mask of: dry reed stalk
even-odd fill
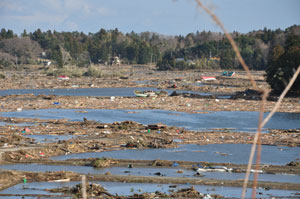
[[[268,116],[262,121],[264,106],[265,103],[269,92],[268,90],[263,90],[263,94],[262,105],[260,113],[260,118],[258,126],[258,130],[256,134],[255,135],[250,155],[243,187],[242,196],[242,198],[245,198],[245,194],[249,177],[251,167],[255,151],[255,149],[258,139],[260,144],[260,138],[261,130],[266,123],[267,123],[280,106],[282,100],[286,94],[293,84],[299,74],[300,70],[300,65],[297,70],[294,74],[292,78],[287,86],[280,96],[274,107]],[[254,80],[253,76],[252,76],[248,67],[244,61],[235,42],[222,23],[216,15],[199,0],[196,0],[196,2],[207,14],[211,16],[218,26],[222,29],[234,50],[239,61],[247,73],[247,75],[249,78],[254,89],[262,91],[260,88],[258,88]],[[254,189],[252,194],[252,198],[255,198],[255,186],[257,182],[257,177],[258,173],[256,171],[256,177],[254,180],[253,187]],[[257,155],[256,168],[258,168],[258,164],[260,161],[260,157],[261,147],[258,147],[259,154]]]
[[[263,117],[265,105],[268,94],[268,93],[266,90],[263,94],[263,98],[260,112],[259,119],[258,129],[257,132],[254,137],[253,143],[252,145],[249,159],[246,172],[244,181],[243,186],[242,194],[241,198],[244,199],[246,191],[249,178],[251,168],[253,159],[254,157],[255,152],[256,144],[260,137],[262,126]],[[255,183],[253,183],[253,187],[255,190]],[[260,159],[260,156],[259,157]],[[257,181],[257,178],[256,179]]]
[[[266,103],[269,92],[267,90],[263,93],[262,102],[262,103],[260,111],[258,127],[257,134],[257,153],[256,164],[255,169],[253,186],[252,193],[252,198],[255,198],[256,194],[256,189],[258,177],[258,173],[261,156],[261,131],[263,127],[262,124],[265,108]],[[254,142],[252,146],[255,150],[255,146]],[[247,164],[251,167],[252,163],[252,159],[251,161],[251,164]],[[249,173],[247,168],[248,175],[247,180],[249,177]],[[246,180],[245,181],[246,183]],[[242,197],[243,199],[243,196]]]
[[[249,177],[251,167],[255,151],[256,144],[259,138],[260,134],[259,132],[264,126],[271,118],[280,106],[281,103],[283,99],[295,81],[298,76],[300,72],[300,66],[298,66],[298,68],[289,82],[289,83],[284,90],[280,96],[273,109],[272,110],[265,119],[261,122],[259,122],[258,131],[255,135],[249,159],[247,170],[245,177],[244,183],[243,185],[242,198],[245,198],[245,194]],[[260,162],[260,155],[261,149],[259,146],[258,150],[257,161],[256,160],[257,163]],[[253,187],[255,190],[255,186],[257,182],[257,178],[258,177],[254,178]],[[255,198],[255,196],[253,196],[253,191],[252,193],[252,198]],[[266,101],[266,99],[263,99],[263,101]],[[261,117],[260,120],[258,121],[261,121]],[[266,93],[266,92],[267,91],[263,92]]]
[[[82,175],[82,195],[83,199],[87,199],[86,186],[86,176],[84,175]]]

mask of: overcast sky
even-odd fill
[[[0,0],[0,28],[11,29],[20,35],[25,28],[29,33],[39,28],[43,31],[51,30],[62,31],[96,32],[103,28],[108,30],[118,28],[121,32],[125,33],[133,31],[137,33],[148,31],[169,35],[185,35],[192,32],[201,31],[208,31],[221,32],[220,28],[215,25],[205,12],[197,7],[194,0]],[[229,31],[237,31],[245,33],[254,30],[262,29],[266,27],[270,29],[275,29],[279,28],[284,29],[295,24],[300,25],[300,0],[208,0],[203,0],[205,4],[214,10]]]

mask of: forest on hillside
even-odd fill
[[[98,32],[86,34],[82,32],[59,32],[50,30],[43,32],[39,29],[28,34],[26,30],[19,36],[11,30],[5,30],[3,27],[0,34],[0,68],[29,64],[39,64],[43,60],[49,60],[58,67],[62,67],[65,65],[74,65],[80,67],[86,67],[92,64],[102,64],[111,65],[114,57],[118,56],[123,64],[147,64],[152,63],[157,65],[159,70],[170,70],[175,69],[179,70],[194,69],[240,69],[241,67],[231,46],[224,34],[214,32],[206,31],[187,34],[186,36],[168,36],[150,32],[143,32],[138,34],[133,32],[124,34],[117,29],[111,30],[100,29]],[[261,70],[266,70],[268,63],[272,62],[279,52],[281,47],[284,50],[286,41],[291,37],[299,37],[300,33],[300,26],[295,25],[283,30],[279,29],[275,30],[265,29],[251,32],[243,34],[236,32],[231,33],[236,42],[245,61],[250,69]]]

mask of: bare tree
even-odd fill
[[[27,63],[29,60],[37,58],[41,54],[42,50],[42,49],[38,43],[32,40],[28,37],[23,37],[19,38],[15,37],[17,38],[6,39],[1,41],[0,44],[0,51],[10,54],[10,55],[18,57],[19,62],[23,63]]]

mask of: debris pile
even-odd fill
[[[231,99],[239,99],[256,100],[261,100],[262,98],[262,94],[264,94],[260,91],[251,89],[247,89],[243,91],[236,92],[235,95],[232,96]]]
[[[286,164],[286,166],[300,167],[300,161],[291,161],[290,163]]]
[[[177,146],[176,143],[173,142],[173,140],[165,138],[161,138],[157,137],[159,138],[148,139],[138,138],[139,139],[130,140],[126,143],[125,147],[130,148],[166,148],[175,147]]]
[[[118,163],[118,162],[110,158],[102,157],[104,158],[100,158],[92,161],[92,166],[96,168],[106,168]]]
[[[172,166],[172,162],[164,160],[158,160],[160,159],[156,160],[152,163],[152,166],[162,166],[160,167]]]
[[[192,186],[193,187],[181,189],[176,192],[173,192],[170,196],[173,198],[203,198],[204,196],[205,195],[199,192]]]
[[[33,142],[33,139],[29,138],[27,138],[23,136],[16,134],[12,134],[14,135],[10,135],[0,136],[0,147],[5,147],[16,146],[20,146],[24,145],[23,146]]]
[[[37,173],[33,172],[26,172],[24,173],[27,179],[27,181],[34,182],[46,181],[49,182],[59,182],[68,181],[77,180],[81,179],[79,174],[73,172],[65,171],[58,171],[52,172],[46,171],[48,172],[40,173],[42,172]]]
[[[86,192],[89,197],[92,197],[97,196],[97,199],[99,196],[103,196],[105,198],[113,197],[113,195],[112,195],[105,190],[100,184],[90,183],[92,184],[86,184]],[[81,197],[82,195],[82,184],[78,184],[74,186],[76,187],[72,187],[70,191],[70,193],[76,195],[77,197]]]
[[[169,194],[158,191],[151,193],[146,193],[138,194],[136,193],[130,196],[126,197],[126,198],[130,199],[137,198],[141,199],[158,198],[188,198],[192,199],[193,198],[202,199],[219,198],[223,198],[223,196],[215,194],[210,195],[208,194],[204,194],[199,192],[192,186],[193,187],[180,189],[178,191],[170,190],[168,191],[170,192]],[[120,197],[123,198],[125,197]]]
[[[112,198],[116,198],[115,196],[107,192],[107,190],[99,184],[93,183],[87,183],[86,186],[86,193],[88,197],[96,197],[101,199],[102,198],[108,199]],[[82,184],[78,184],[73,187],[69,188],[69,187],[56,188],[48,190],[53,193],[59,193],[70,194],[75,195],[76,198],[81,198],[82,196]]]

